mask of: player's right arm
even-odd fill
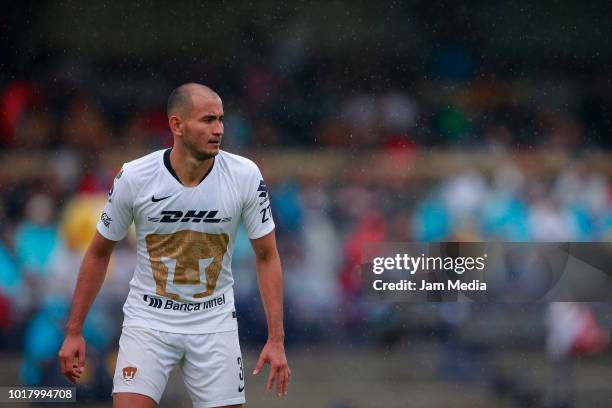
[[[104,237],[97,231],[83,259],[74,293],[70,315],[66,328],[65,340],[58,354],[62,372],[70,382],[75,383],[82,373],[85,366],[85,343],[82,333],[83,324],[89,310],[103,283],[110,258],[116,242]]]
[[[73,297],[71,310],[66,329],[65,340],[59,352],[60,363],[63,374],[74,384],[83,372],[85,364],[85,343],[82,333],[82,327],[88,312],[103,283],[111,255],[116,243],[124,238],[133,220],[133,207],[134,197],[127,174],[122,170],[115,178],[113,187],[109,193],[109,198],[97,225],[97,230],[82,262]]]

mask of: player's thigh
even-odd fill
[[[190,394],[194,408],[224,407],[239,406],[245,402],[245,377],[237,330],[226,332],[186,336],[185,355],[180,365],[185,384]]]
[[[119,342],[119,350],[113,382],[113,394],[133,394],[145,396],[158,403],[165,389],[170,372],[179,362],[183,355],[181,336],[149,329],[140,328],[124,327]],[[118,396],[121,401],[130,397]],[[133,400],[140,400],[141,398],[134,396]]]
[[[118,392],[113,394],[113,408],[155,408],[157,404],[151,397],[145,395],[133,393],[122,392]]]

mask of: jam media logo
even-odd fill
[[[200,211],[194,210],[187,210],[186,212],[169,210],[163,210],[159,216],[149,216],[147,221],[158,223],[174,223],[178,222],[209,223],[222,223],[231,221],[232,217],[227,217],[221,218],[216,215],[220,212],[216,210],[204,210]]]
[[[374,299],[403,302],[440,301],[498,302],[507,303],[543,301],[548,302],[602,302],[612,300],[612,243],[608,242],[494,242],[385,243],[367,244],[362,247],[361,284],[365,294]]]
[[[110,224],[112,221],[112,220],[105,211],[104,213],[103,211],[100,218],[104,225],[108,228],[109,228]]]
[[[130,385],[133,380],[135,377],[137,372],[137,368],[132,366],[127,366],[122,369],[122,373],[123,379],[126,384]]]

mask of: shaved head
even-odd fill
[[[184,117],[190,113],[193,106],[193,95],[200,95],[206,97],[215,97],[220,99],[219,95],[212,89],[204,85],[196,83],[186,83],[174,89],[170,94],[167,104],[167,116],[169,117],[175,115]]]

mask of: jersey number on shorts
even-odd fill
[[[199,260],[212,258],[210,264],[205,268],[206,282],[206,291],[193,294],[193,298],[202,298],[212,295],[216,286],[217,280],[221,271],[223,258],[226,252],[229,241],[229,234],[211,234],[189,230],[184,230],[169,234],[151,234],[146,237],[146,244],[156,285],[156,294],[176,300],[181,299],[178,294],[167,292],[167,283],[169,271],[168,266],[163,262],[163,258],[175,259],[175,267],[173,285],[196,285],[201,284]]]

